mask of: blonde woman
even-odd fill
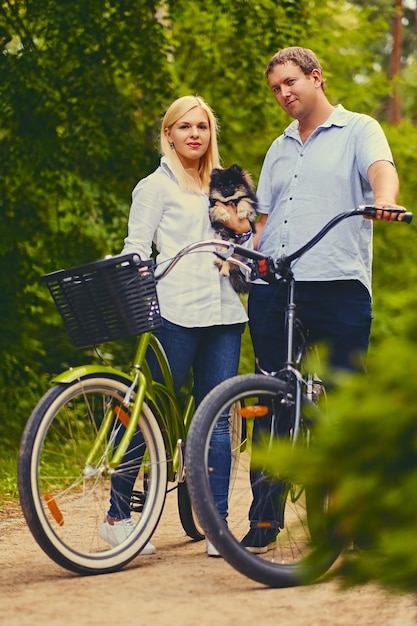
[[[211,171],[220,164],[217,141],[217,122],[212,110],[201,97],[189,95],[175,100],[166,111],[161,127],[160,148],[162,155],[159,167],[136,185],[133,191],[128,230],[123,253],[136,252],[144,259],[150,258],[153,243],[158,251],[157,264],[162,265],[186,245],[202,240],[213,238],[214,234],[209,217],[208,191]],[[216,267],[211,253],[206,251],[185,256],[158,285],[158,294],[164,326],[155,332],[166,352],[173,375],[175,387],[179,391],[192,368],[194,384],[193,392],[196,405],[219,383],[237,373],[240,355],[241,337],[247,316],[239,298],[232,288],[228,278],[221,275]],[[101,531],[101,536],[114,546],[120,543],[131,531],[129,503],[134,477],[131,485],[113,483],[111,505]],[[212,441],[213,454],[222,459],[222,475],[228,477],[231,457],[228,418],[225,414],[224,423],[217,428]],[[211,485],[218,510],[226,521],[227,507],[228,481],[213,475]],[[237,243],[252,246],[252,233],[248,220],[238,220],[231,211],[227,226],[235,230]],[[219,556],[214,547],[208,541],[207,550],[208,556]],[[149,543],[142,552],[150,555],[156,549]],[[150,363],[155,379],[159,375],[156,363]]]

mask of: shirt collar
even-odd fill
[[[334,107],[334,110],[324,123],[317,128],[328,128],[334,126],[343,127],[347,125],[349,117],[349,112],[340,103]],[[298,128],[299,124],[298,120],[294,120],[284,131],[284,136],[292,137],[299,139]]]
[[[177,181],[177,179],[173,171],[172,166],[168,158],[164,156],[162,156],[160,160],[160,166],[163,172],[167,175],[172,179],[176,181]]]

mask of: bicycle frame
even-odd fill
[[[137,428],[144,402],[152,403],[152,409],[160,424],[167,452],[168,468],[168,478],[170,482],[184,482],[184,465],[182,457],[182,447],[194,412],[194,401],[189,387],[184,407],[181,407],[174,386],[171,370],[164,350],[158,339],[150,331],[140,335],[137,341],[130,372],[126,373],[115,368],[102,365],[89,365],[72,368],[53,378],[52,383],[70,384],[76,380],[86,379],[97,373],[111,374],[129,382],[129,389],[123,401],[123,405],[129,408],[129,420],[124,433],[108,464],[110,471],[119,466]],[[90,463],[100,445],[108,433],[114,418],[114,411],[109,407],[87,459],[86,472],[89,471]],[[159,383],[153,380],[146,358],[149,348],[154,353],[162,373],[163,382]],[[131,400],[134,393],[136,394],[132,403]]]
[[[295,342],[295,337],[297,320],[296,315],[296,305],[294,299],[295,282],[292,272],[288,280],[287,278],[288,290],[288,299],[286,311],[287,327],[287,347],[286,362],[282,372],[287,372],[295,383],[296,390],[295,399],[294,421],[293,428],[293,442],[297,440],[300,428],[301,408],[301,402],[303,387],[305,383],[300,371],[296,365],[295,352],[296,347]],[[292,400],[290,397],[288,401]]]
[[[295,281],[292,272],[288,272],[286,281],[288,288],[286,311],[286,360],[283,368],[277,372],[267,372],[258,367],[262,374],[276,377],[285,381],[288,389],[285,403],[289,406],[294,406],[294,422],[292,425],[292,439],[294,443],[296,442],[300,431],[301,409],[301,400],[304,388],[307,390],[311,386],[313,377],[312,373],[308,372],[306,380],[301,371],[301,363],[307,344],[303,326],[296,316],[296,304],[294,299]],[[300,343],[296,342],[297,332],[300,337]]]

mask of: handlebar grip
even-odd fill
[[[379,209],[374,206],[366,206],[362,205],[364,206],[359,207],[363,212],[363,214],[371,218],[375,218],[377,210],[381,210],[388,211],[393,214],[395,214],[395,218],[394,221],[399,221],[399,216],[402,215],[402,222],[411,223],[413,218],[413,213],[405,211],[402,209],[394,207],[390,208]]]

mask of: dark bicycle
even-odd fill
[[[313,441],[315,425],[322,419],[322,408],[325,389],[318,375],[314,347],[309,346],[301,324],[297,318],[294,297],[295,282],[292,267],[293,263],[320,241],[328,232],[343,220],[355,216],[376,217],[376,207],[361,206],[356,210],[339,214],[325,225],[313,238],[293,254],[274,260],[255,251],[250,251],[232,244],[224,257],[236,254],[249,260],[246,268],[252,279],[260,277],[268,281],[284,280],[288,287],[288,299],[286,320],[286,364],[282,370],[273,374],[252,374],[237,376],[224,382],[211,391],[197,409],[188,434],[186,456],[187,482],[193,506],[207,536],[226,560],[242,574],[272,587],[288,587],[312,582],[329,569],[340,553],[343,543],[330,521],[331,494],[322,489],[305,488],[287,476],[279,480],[251,463],[252,433],[254,420],[269,420],[268,438],[271,445],[277,440],[289,439],[294,445],[309,447]],[[209,475],[218,471],[209,455],[211,435],[217,423],[227,413],[240,415],[246,426],[244,438],[234,444],[239,452],[230,480],[230,498],[227,525],[217,512],[210,488]],[[249,528],[248,512],[252,500],[251,473],[253,487],[259,481],[267,481],[276,492],[280,503],[281,517],[276,540],[264,554],[254,554],[240,543]],[[402,213],[402,221],[411,222],[412,214],[400,209],[388,209],[398,218]]]

